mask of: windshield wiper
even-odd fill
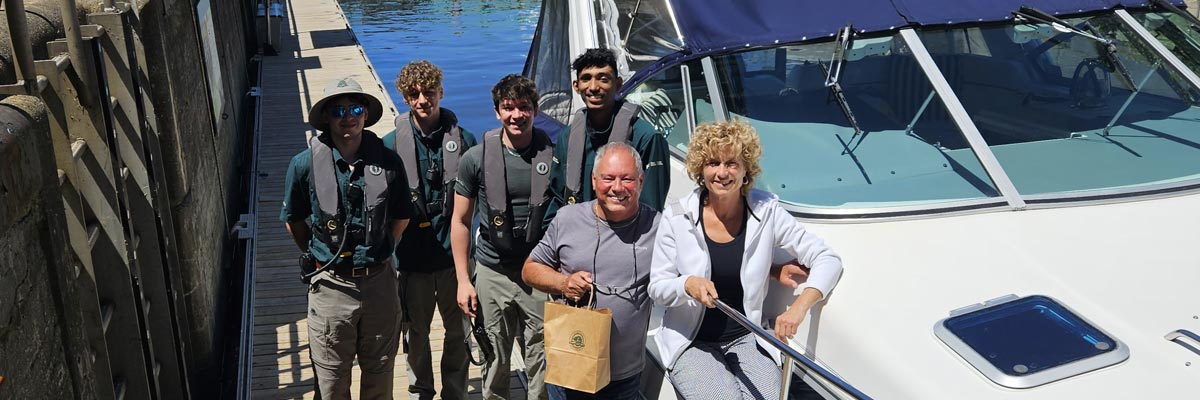
[[[829,68],[819,62],[816,64],[820,65],[826,76],[824,84],[829,90],[830,94],[839,105],[845,117],[854,130],[851,141],[857,136],[863,133],[846,99],[842,88],[839,82],[842,69],[845,59],[845,54],[849,47],[852,41],[853,29],[851,25],[848,25],[841,29],[834,45],[834,51],[831,58]]]
[[[1195,16],[1180,9],[1166,0],[1151,0],[1152,3],[1170,12],[1178,15],[1187,20],[1191,29],[1200,34],[1200,19]]]
[[[1018,21],[1032,21],[1045,24],[1060,32],[1076,34],[1096,41],[1099,45],[1097,50],[1109,68],[1117,72],[1128,89],[1137,91],[1131,75],[1126,67],[1117,55],[1118,49],[1113,41],[1104,37],[1097,29],[1088,22],[1083,23],[1088,32],[1082,30],[1059,18],[1036,8],[1025,6],[1021,6],[1020,10],[1013,13]]]
[[[1159,68],[1160,64],[1159,62],[1155,62],[1150,68],[1146,75],[1142,79],[1131,94],[1126,100],[1116,114],[1112,118],[1103,130],[1102,132],[1102,136],[1108,136],[1109,132],[1113,126],[1123,114],[1131,103],[1136,95],[1139,94],[1142,88]]]

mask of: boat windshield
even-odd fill
[[[1088,37],[1069,30],[1029,20],[1007,25],[920,31],[920,38],[1018,192],[1029,201],[1051,201],[1074,196],[1135,193],[1200,177],[1200,111],[1196,102],[1199,93],[1115,14],[1066,20],[1077,30],[1094,32],[1099,37]],[[1183,35],[1159,35],[1169,48],[1192,46]],[[1116,49],[1115,60],[1104,53],[1106,49]],[[1128,71],[1129,80],[1119,71],[1122,66]],[[1114,46],[1105,46],[1101,40],[1111,41]],[[965,144],[948,144],[951,149]]]
[[[842,41],[795,45],[749,51],[712,58],[729,118],[744,119],[757,129],[763,144],[762,175],[757,182],[758,187],[778,194],[783,200],[805,208],[854,209],[906,206],[936,207],[937,203],[972,201],[987,203],[998,202],[998,190],[948,113],[939,95],[899,35],[855,39],[842,54],[840,69],[831,60]],[[712,108],[702,99],[696,99],[696,109]]]
[[[651,64],[661,58],[683,48],[678,31],[671,15],[670,6],[667,0],[593,0],[596,31],[600,47],[610,48],[619,52],[625,62],[622,66],[627,71],[620,71],[622,76],[629,76],[633,72]]]
[[[1200,24],[1193,28],[1191,20],[1181,15],[1168,12],[1146,12],[1142,13],[1132,13],[1135,19],[1141,23],[1145,28],[1180,59],[1185,65],[1195,72],[1200,73]]]

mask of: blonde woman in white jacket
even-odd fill
[[[813,304],[825,299],[842,272],[841,259],[816,236],[806,231],[779,203],[775,195],[750,188],[760,172],[761,145],[754,129],[743,121],[734,121],[699,125],[693,135],[686,162],[689,176],[701,186],[665,210],[657,233],[648,294],[657,303],[667,307],[660,332],[656,336],[659,353],[667,367],[674,387],[686,399],[779,399],[780,371],[773,359],[777,352],[764,342],[757,345],[753,334],[713,307],[718,298],[744,314],[752,321],[764,321],[762,306],[770,277],[787,277],[794,271],[772,267],[773,256],[780,248],[809,269],[806,282],[796,286],[797,297],[788,310],[776,317],[775,335],[788,341]]]

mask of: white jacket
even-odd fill
[[[686,293],[684,284],[689,275],[711,279],[711,266],[703,231],[700,225],[700,189],[695,189],[691,194],[669,205],[662,215],[656,238],[648,292],[655,302],[667,307],[662,320],[662,328],[656,337],[659,353],[668,369],[672,368],[680,355],[690,344],[696,335],[706,307]],[[744,293],[743,306],[748,320],[763,322],[762,305],[767,291],[774,250],[782,249],[811,269],[807,281],[795,290],[796,295],[809,286],[819,290],[824,298],[836,283],[842,271],[841,260],[821,239],[807,232],[802,225],[781,206],[776,195],[758,190],[751,190],[747,202],[751,212],[744,227],[746,236],[741,275]],[[759,338],[760,345],[778,360],[778,351]]]

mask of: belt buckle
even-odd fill
[[[351,277],[359,277],[368,276],[370,269],[370,267],[356,267],[351,269]]]

